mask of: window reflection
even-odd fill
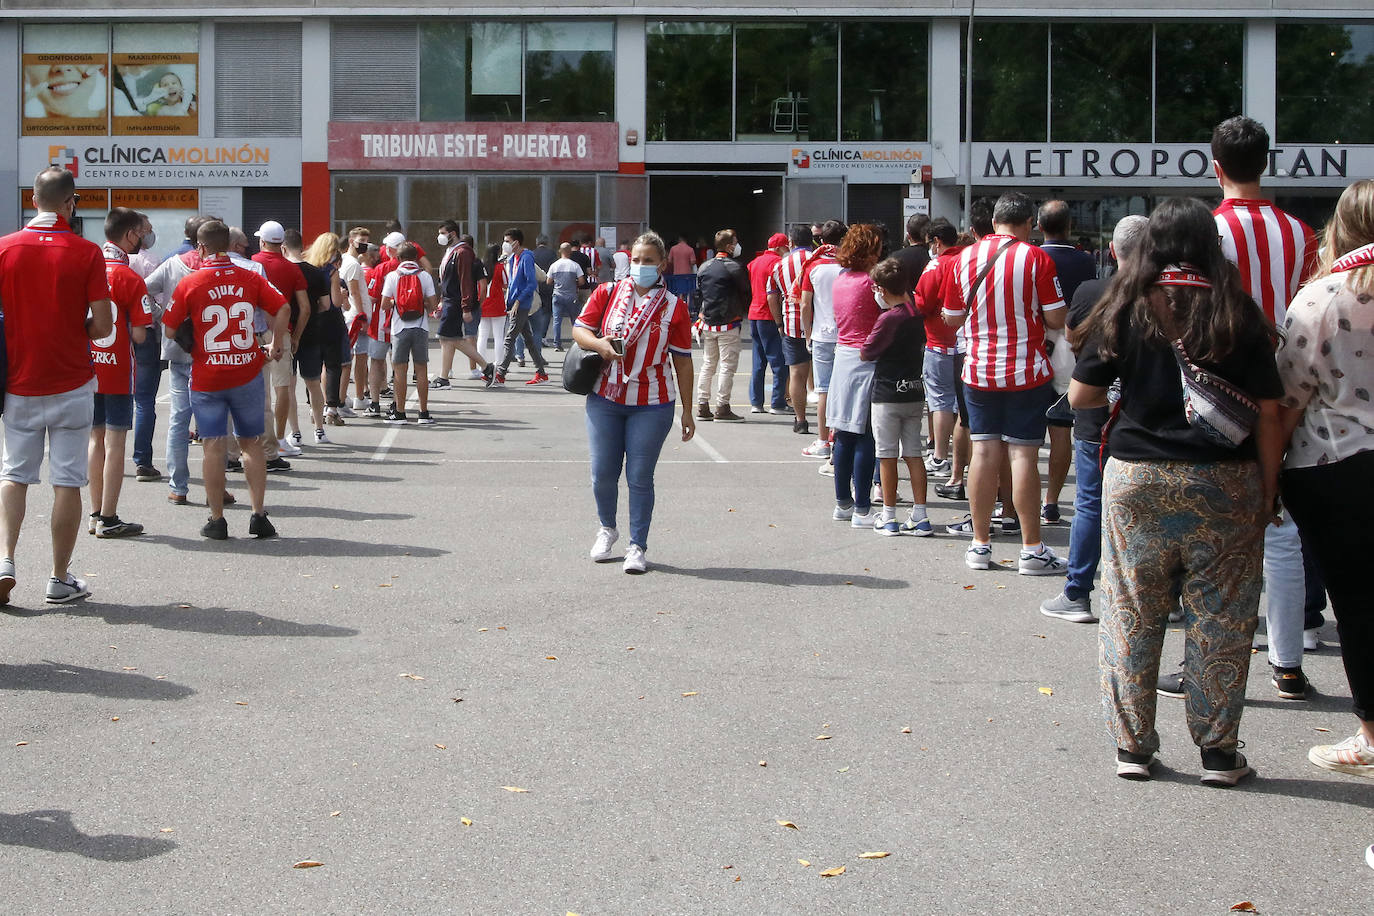
[[[1234,24],[1168,23],[1156,25],[1156,82],[1155,141],[1160,142],[1209,142],[1214,122],[1242,110],[1243,25]]]
[[[1110,23],[1055,23],[1052,28],[1051,133],[1053,140],[1083,142],[1149,142],[1151,138],[1151,24]],[[975,60],[975,76],[979,66]]]
[[[929,35],[925,22],[860,22],[841,25],[841,65],[842,123],[841,140],[925,140],[927,136]]]
[[[834,140],[837,135],[836,115],[838,66],[837,47],[837,28],[833,23],[814,22],[806,23],[742,23],[736,25],[736,138],[742,140],[771,140],[786,139]]]
[[[1282,142],[1374,143],[1374,108],[1370,95],[1374,79],[1374,24],[1344,25],[1334,24],[1282,24],[1278,25],[1277,80],[1277,139]]]

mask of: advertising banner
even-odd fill
[[[112,101],[112,134],[119,135],[196,136],[199,132],[198,103],[198,53],[172,53],[113,54]]]
[[[48,137],[24,137],[19,140],[19,173],[25,182],[49,165],[60,165],[73,171],[80,186],[140,188],[278,186],[298,186],[301,182],[301,139],[295,138],[118,137],[114,138]]]
[[[107,134],[108,56],[104,54],[80,53],[32,53],[23,55],[23,91],[22,134],[32,136],[86,136]]]
[[[422,122],[329,122],[328,163],[330,170],[598,171],[618,170],[618,126],[614,123],[564,122]]]
[[[931,159],[929,146],[925,144],[877,143],[819,143],[791,145],[788,166],[788,177],[843,177],[850,183],[883,184],[922,181],[923,167],[929,171]]]

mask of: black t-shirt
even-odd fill
[[[333,308],[331,297],[331,274],[326,270],[303,261],[297,263],[306,280],[306,293],[312,309],[311,319],[302,333],[309,335],[312,331],[318,331],[322,328],[314,322],[313,318]],[[321,298],[325,303],[324,308],[320,306]]]
[[[875,324],[872,339],[880,337],[886,345],[876,361],[871,399],[872,403],[909,403],[925,400],[922,379],[925,344],[924,320],[908,306],[903,304],[884,312]]]
[[[1072,302],[1075,293],[1080,284],[1097,278],[1097,269],[1096,262],[1092,255],[1067,242],[1047,241],[1041,245],[1042,250],[1054,261],[1062,292],[1065,301]]]
[[[591,261],[589,257],[578,248],[574,248],[568,257],[582,268],[584,277],[579,282],[579,286],[585,287],[589,286],[588,278],[592,276],[591,269]]]
[[[1206,462],[1253,459],[1258,455],[1253,435],[1235,449],[1219,446],[1189,425],[1184,414],[1181,373],[1171,348],[1165,343],[1145,339],[1131,325],[1129,313],[1123,310],[1118,359],[1104,361],[1092,339],[1085,342],[1072,377],[1088,385],[1107,388],[1118,376],[1122,381],[1120,411],[1110,430],[1108,448],[1114,458],[1130,461],[1172,460]],[[1219,363],[1197,363],[1200,367],[1234,384],[1255,400],[1278,400],[1284,393],[1274,356],[1274,347],[1264,329],[1266,324],[1263,314],[1252,302],[1253,320],[1246,321],[1234,351]]]
[[[1107,288],[1109,282],[1104,279],[1093,279],[1081,283],[1073,295],[1066,317],[1066,327],[1071,330],[1081,324],[1088,316]],[[1094,443],[1100,442],[1102,428],[1110,417],[1110,408],[1104,406],[1074,410],[1073,434],[1076,439]]]
[[[893,253],[892,257],[898,261],[900,269],[900,275],[904,288],[909,292],[914,292],[916,284],[930,259],[928,249],[923,245],[910,245]]]

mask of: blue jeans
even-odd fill
[[[552,299],[552,312],[555,346],[561,347],[563,338],[562,339],[563,318],[567,318],[571,321],[575,321],[579,313],[577,306],[577,295],[562,297],[555,293]]]
[[[1099,444],[1074,438],[1075,474],[1074,516],[1071,524],[1067,579],[1064,591],[1069,598],[1076,600],[1087,597],[1092,591],[1101,555],[1102,539],[1101,511],[1102,505],[1102,474],[1099,464]]]
[[[833,445],[834,481],[837,503],[843,505],[853,503],[859,513],[864,514],[870,511],[876,459],[876,447],[871,428],[867,427],[862,434],[836,430]]]
[[[781,333],[777,325],[770,319],[754,319],[750,321],[752,345],[752,370],[750,384],[750,404],[755,407],[763,407],[765,371],[772,368],[773,380],[771,395],[771,407],[780,410],[786,410],[786,396],[789,372],[782,350]]]
[[[161,376],[161,335],[149,332],[143,344],[134,346],[136,368],[134,390],[134,402],[135,410],[132,455],[135,467],[147,467],[153,465],[153,439],[156,422],[155,404]]]
[[[169,361],[169,375],[170,405],[166,455],[171,491],[175,494],[185,496],[189,490],[188,454],[189,450],[189,428],[191,413],[189,383],[191,364]]]
[[[646,549],[655,500],[654,487],[654,471],[663,446],[674,422],[674,403],[652,406],[626,406],[593,394],[586,398],[586,413],[591,463],[591,479],[600,525],[610,528],[616,527],[619,481],[623,462],[629,497],[630,543]]]

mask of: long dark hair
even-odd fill
[[[1242,287],[1238,271],[1223,255],[1214,218],[1206,205],[1194,198],[1176,198],[1165,200],[1150,216],[1148,230],[1138,246],[1121,264],[1104,295],[1072,337],[1075,347],[1094,340],[1103,359],[1113,359],[1121,354],[1121,337],[1126,319],[1139,336],[1165,344],[1172,338],[1181,338],[1191,359],[1217,364],[1235,351],[1247,325],[1258,322],[1276,344],[1279,337],[1275,329]],[[1190,263],[1211,282],[1210,288],[1155,285],[1164,266]]]

